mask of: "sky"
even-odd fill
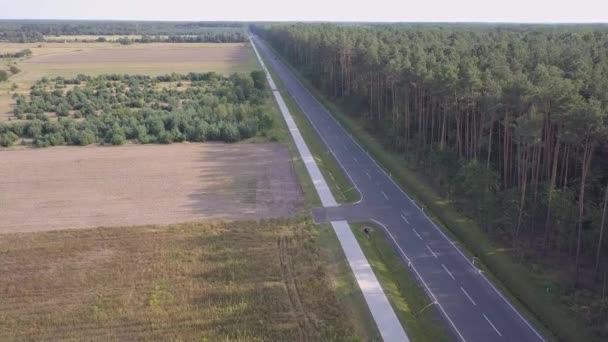
[[[415,0],[301,0],[297,1],[279,0],[85,0],[0,0],[0,19],[95,19],[204,21],[208,20],[249,21],[388,21],[411,22],[525,22],[556,23],[599,22],[608,23],[608,0]]]

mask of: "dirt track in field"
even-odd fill
[[[247,45],[232,45],[217,47],[210,46],[190,47],[183,47],[174,44],[172,45],[165,45],[145,47],[129,47],[86,50],[60,54],[55,54],[35,56],[25,61],[24,64],[41,64],[49,63],[58,64],[85,63],[89,64],[100,63],[122,63],[126,62],[149,63],[165,62],[178,63],[214,61],[241,61],[246,60],[249,56],[249,51]]]
[[[62,147],[42,149],[22,149],[0,150],[0,233],[28,232],[108,226],[121,226],[176,223],[210,218],[249,219],[291,216],[301,208],[303,200],[287,148],[277,144],[208,144],[132,145],[117,147]]]

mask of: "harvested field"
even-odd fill
[[[301,190],[296,178],[287,147],[277,144],[232,144],[208,143],[204,144],[132,145],[117,147],[62,147],[42,149],[16,149],[0,150],[0,218],[0,233],[26,232],[106,226],[123,226],[153,224],[166,224],[213,218],[240,219],[253,219],[291,216],[303,206]]]
[[[305,222],[290,220],[272,220],[257,222],[201,222],[164,227],[154,226],[111,228],[1,235],[0,240],[0,340],[20,341],[27,340],[147,341],[151,340],[172,341],[351,341],[356,330],[339,300],[314,228]]]
[[[123,63],[127,62],[140,63],[179,63],[213,61],[242,61],[247,59],[249,55],[249,51],[241,45],[233,44],[222,47],[205,46],[199,47],[180,47],[177,43],[170,46],[165,44],[154,48],[147,47],[143,44],[133,48],[117,48],[86,50],[60,54],[55,54],[36,56],[23,62],[24,67],[31,64],[69,64],[78,63],[87,64],[110,63]]]

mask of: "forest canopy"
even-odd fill
[[[175,37],[198,37],[196,42],[246,42],[245,28],[242,23],[230,22],[148,22],[126,21],[87,21],[33,20],[0,20],[0,41],[6,41],[26,43],[44,41],[47,36],[72,35],[118,35],[122,36],[133,35],[160,36],[172,36],[175,41],[179,39]]]

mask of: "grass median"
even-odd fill
[[[405,326],[408,336],[412,341],[423,342],[450,341],[450,336],[444,322],[440,319],[439,314],[434,308],[433,303],[425,293],[399,256],[393,244],[388,241],[386,236],[376,224],[370,224],[357,223],[351,225],[353,231],[383,289],[402,324]],[[368,237],[363,231],[364,226],[373,227]]]

